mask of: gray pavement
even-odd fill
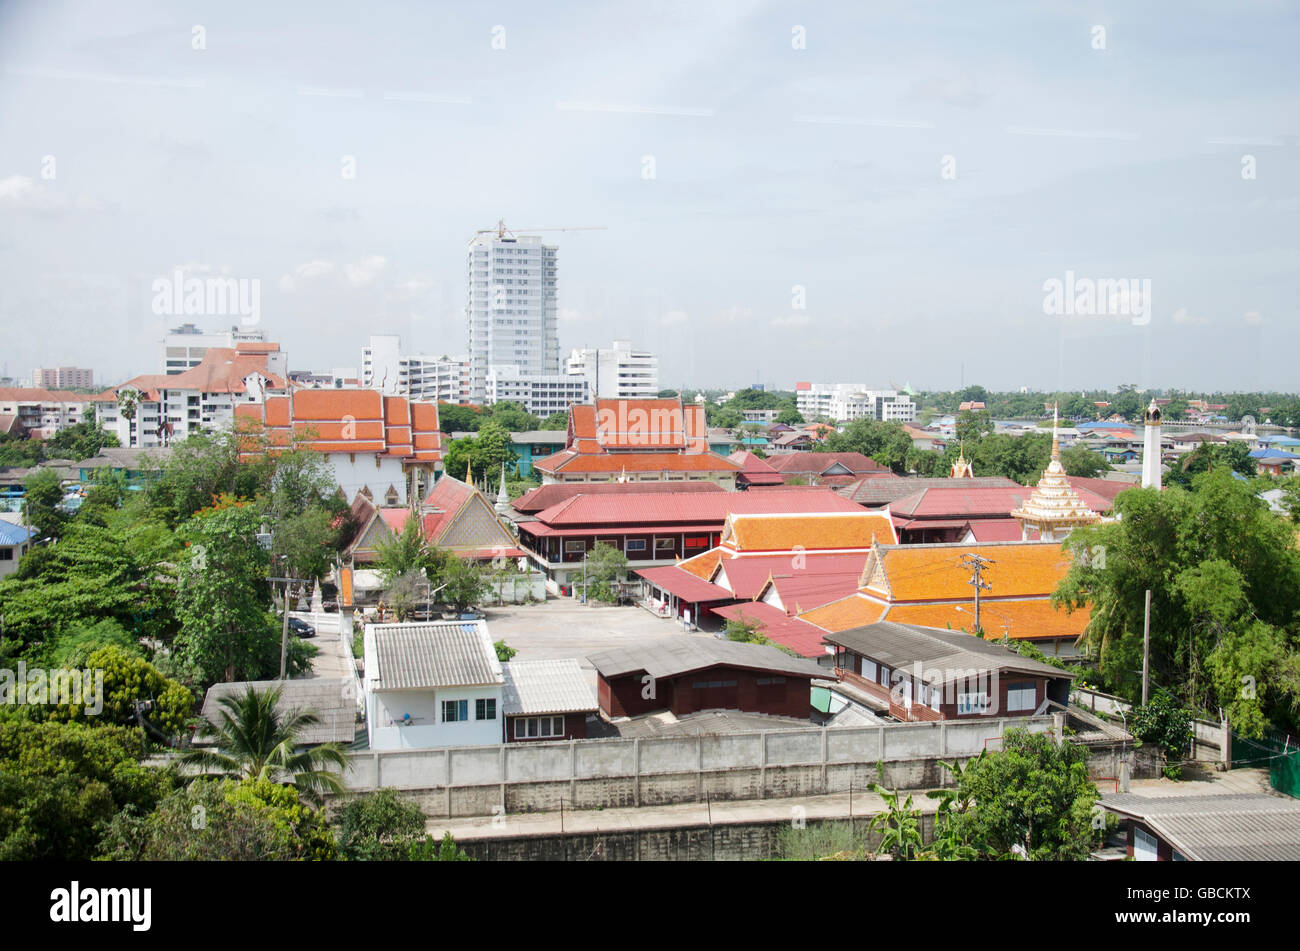
[[[572,811],[566,810],[563,816],[563,833],[593,833],[643,829],[670,828],[790,821],[796,817],[807,819],[846,819],[850,817],[850,797],[848,793],[780,799],[687,803],[659,806]],[[457,842],[485,839],[542,836],[561,833],[561,817],[559,811],[493,817],[432,819],[427,822],[426,830],[438,839],[448,830]],[[886,810],[882,798],[866,791],[855,791],[852,796],[852,817],[868,816]],[[939,802],[928,798],[922,793],[914,793],[912,807],[923,813],[934,813]]]

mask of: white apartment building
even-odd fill
[[[201,432],[229,428],[233,423],[235,406],[245,403],[262,403],[268,395],[286,393],[286,357],[277,344],[249,343],[236,348],[209,348],[198,366],[178,374],[141,375],[89,399],[94,407],[98,426],[116,435],[122,447],[161,447]]]
[[[525,374],[519,366],[499,365],[489,368],[486,378],[485,401],[487,405],[508,401],[518,403],[527,411],[543,419],[557,412],[568,412],[572,403],[585,403],[590,401],[590,391],[586,377],[566,374],[534,375]]]
[[[864,418],[898,422],[910,422],[916,419],[916,407],[909,397],[894,390],[872,390],[863,384],[853,383],[828,384],[799,382],[796,386],[796,407],[806,419],[823,417],[845,422]]]
[[[191,322],[170,330],[164,338],[161,347],[161,363],[164,374],[175,375],[198,366],[209,348],[235,349],[240,343],[265,343],[265,331],[255,328],[245,328],[235,325],[227,331],[204,331]]]
[[[566,362],[566,373],[585,378],[594,398],[632,399],[637,398],[656,398],[659,388],[658,357],[648,351],[633,349],[631,342],[626,340],[614,340],[611,348],[574,348]]]
[[[400,337],[395,335],[372,335],[368,346],[363,348],[360,378],[361,387],[379,390],[387,395],[401,395],[412,399],[464,404],[469,402],[470,378],[470,364],[468,356],[436,357],[425,355],[402,355]]]
[[[92,395],[39,388],[22,388],[0,387],[0,418],[11,417],[19,425],[33,438],[49,439],[62,430],[80,423],[85,410],[90,407],[93,399]]]
[[[517,366],[517,377],[551,377],[561,373],[558,332],[556,247],[543,244],[539,236],[507,236],[504,227],[494,232],[479,234],[469,243],[467,258],[467,294],[466,313],[470,356],[470,400],[475,403],[490,402],[487,395],[487,373],[492,366]]]

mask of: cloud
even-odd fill
[[[685,312],[680,310],[672,310],[662,315],[659,320],[659,324],[664,327],[680,325],[689,322],[689,317]]]
[[[1243,314],[1243,321],[1250,326],[1262,326],[1265,322],[1265,318],[1257,311],[1249,311]]]
[[[303,285],[309,283],[314,282],[335,272],[337,266],[332,262],[315,260],[300,265],[295,269],[292,275],[287,274],[282,276],[280,280],[280,288],[286,292],[293,292]]]
[[[785,315],[774,318],[769,321],[770,326],[783,329],[803,327],[810,323],[811,317],[806,313],[796,313],[798,314]]]
[[[580,311],[574,308],[559,308],[558,313],[558,317],[559,321],[568,323],[579,322],[586,319]]]
[[[345,265],[344,270],[348,281],[352,287],[363,287],[372,284],[387,267],[387,262],[384,257],[377,255],[372,255],[355,264]]]
[[[389,297],[396,301],[412,300],[423,296],[433,289],[436,285],[433,280],[421,278],[413,278],[393,286]]]
[[[49,215],[59,215],[74,212],[99,212],[105,208],[103,202],[83,196],[70,195],[60,191],[53,184],[38,184],[27,176],[13,175],[0,180],[0,207]]]

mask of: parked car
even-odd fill
[[[310,638],[314,637],[316,633],[314,627],[301,619],[290,617],[288,624],[289,629],[297,636],[301,638]]]

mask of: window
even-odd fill
[[[880,664],[878,682],[881,686],[890,687],[890,668]]]
[[[518,739],[541,738],[563,737],[566,733],[564,724],[565,718],[561,716],[548,716],[546,717],[522,717],[514,719],[514,737]]]
[[[475,700],[476,706],[476,720],[496,720],[496,702],[495,698],[481,698]]]
[[[720,680],[718,681],[697,681],[692,684],[693,689],[709,689],[729,687],[736,687],[739,683],[735,680],[728,680],[724,681]]]
[[[565,546],[565,551],[569,553],[578,552],[584,552],[586,549],[586,542],[583,540],[566,540],[564,544]]]
[[[646,547],[646,543],[644,539],[629,539],[626,543],[626,551],[644,551]]]
[[[1036,685],[1032,682],[1009,683],[1007,691],[1007,708],[1008,712],[1032,710],[1037,706]]]
[[[442,718],[443,722],[458,722],[468,720],[468,700],[444,700],[442,703]]]
[[[764,686],[784,684],[786,681],[786,677],[768,677],[764,678],[758,678],[756,682],[758,686]]]
[[[655,538],[655,551],[672,551],[675,547],[675,539],[670,537],[671,538]]]
[[[976,693],[963,693],[958,695],[957,711],[959,715],[984,713],[988,707],[988,695],[985,691]]]
[[[864,679],[875,682],[877,677],[877,664],[873,661],[863,658],[861,662],[862,666],[861,675]]]
[[[1158,842],[1157,838],[1141,826],[1134,825],[1134,861],[1158,861]]]

